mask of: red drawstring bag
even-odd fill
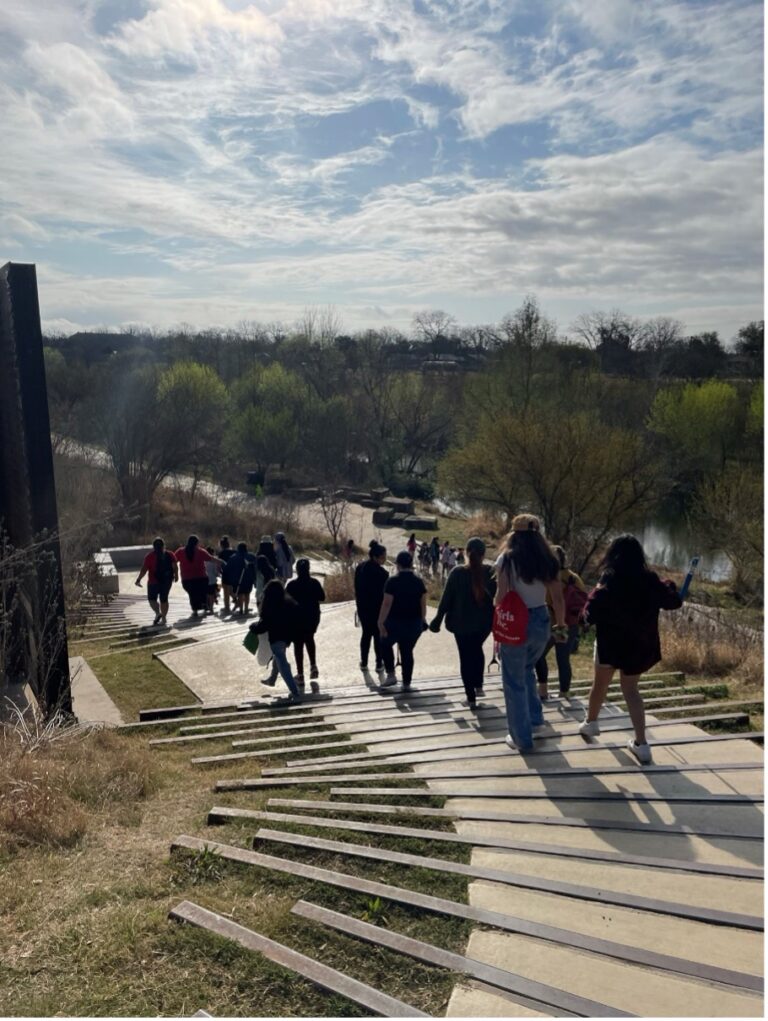
[[[503,645],[519,645],[526,640],[529,613],[526,605],[517,592],[510,588],[499,604],[495,607],[493,621],[493,632],[494,640]]]

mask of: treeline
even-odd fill
[[[664,504],[695,517],[703,529],[750,535],[736,554],[740,574],[753,580],[762,570],[762,538],[743,519],[761,500],[763,323],[743,327],[734,352],[727,352],[714,334],[685,338],[678,324],[661,318],[642,323],[618,312],[583,315],[572,328],[579,341],[564,339],[531,298],[520,307],[493,326],[458,330],[446,314],[434,312],[415,317],[412,339],[385,331],[343,336],[332,312],[311,313],[291,332],[250,323],[231,333],[182,331],[155,336],[99,334],[50,339],[46,354],[52,421],[56,433],[95,443],[107,452],[126,506],[150,507],[158,485],[174,470],[241,485],[246,471],[256,471],[267,489],[287,485],[385,485],[404,495],[427,498],[435,495],[508,516],[524,506],[542,515],[549,535],[572,549],[579,565],[589,560],[610,532]]]

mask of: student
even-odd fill
[[[598,585],[589,595],[584,612],[585,621],[596,626],[594,681],[590,693],[586,718],[580,729],[582,736],[591,737],[600,734],[598,716],[615,671],[619,669],[621,689],[635,732],[628,745],[629,750],[642,765],[652,763],[652,754],[646,738],[644,705],[639,689],[639,677],[661,659],[658,619],[659,610],[673,610],[681,607],[682,600],[673,581],[663,581],[648,567],[642,546],[634,535],[622,534],[612,541],[600,565],[602,572]]]
[[[412,558],[416,557],[415,556],[417,547],[417,543],[415,533],[411,533],[410,537],[407,542],[406,547]]]
[[[223,561],[221,573],[222,579],[222,589],[224,600],[224,607],[222,613],[225,615],[231,613],[232,584],[227,571],[227,564],[233,555],[235,551],[231,548],[229,539],[226,535],[221,537],[220,543],[220,547],[217,553],[218,558]]]
[[[450,569],[449,565],[451,557],[451,549],[447,539],[440,552],[440,561],[442,569],[442,578],[444,581],[448,574]]]
[[[579,637],[579,622],[587,597],[587,589],[580,576],[566,567],[566,554],[562,547],[554,545],[553,549],[560,563],[559,579],[562,587],[565,610],[565,622],[568,629],[568,639],[564,642],[556,642],[551,636],[541,657],[535,666],[539,697],[544,702],[548,697],[548,673],[547,654],[554,645],[558,670],[559,690],[560,695],[568,694],[572,680],[571,655],[577,650]],[[547,600],[551,618],[553,617],[551,603]]]
[[[234,556],[229,560],[228,565],[233,579],[232,594],[235,601],[236,612],[243,616],[248,616],[250,598],[256,579],[256,568],[257,558],[249,551],[245,542],[241,540],[238,545]]]
[[[208,584],[207,591],[207,613],[212,615],[215,603],[218,599],[218,578],[221,569],[222,563],[221,559],[214,556],[214,551],[212,546],[207,546],[206,550],[212,558],[205,563]]]
[[[175,556],[178,563],[183,587],[188,594],[193,618],[197,618],[199,610],[205,612],[207,606],[208,578],[205,564],[209,560],[214,560],[218,563],[223,563],[199,545],[199,538],[195,535],[190,535],[185,546],[175,550]]]
[[[295,602],[285,591],[280,581],[276,578],[269,581],[265,588],[259,621],[250,625],[250,630],[255,633],[265,635],[270,646],[277,669],[288,687],[290,694],[288,702],[292,704],[300,703],[303,699],[303,693],[293,676],[287,656],[287,648],[295,638],[298,630],[297,607]],[[271,687],[276,683],[276,679],[269,678],[261,682]]]
[[[461,675],[469,708],[475,710],[477,697],[482,695],[485,667],[483,646],[491,631],[493,622],[493,602],[497,587],[492,568],[484,563],[486,547],[481,537],[473,537],[467,542],[466,551],[468,566],[458,566],[450,573],[438,607],[437,614],[430,624],[430,630],[437,634],[444,618],[447,630],[453,633],[459,653]]]
[[[283,533],[278,531],[275,536],[274,548],[276,563],[277,577],[285,584],[293,575],[293,566],[296,558]]]
[[[256,555],[266,557],[274,571],[277,573],[277,559],[272,536],[268,535],[262,535]]]
[[[310,666],[311,691],[316,692],[320,690],[316,680],[319,674],[316,662],[316,648],[314,636],[318,629],[320,621],[320,603],[325,601],[325,592],[319,580],[310,576],[310,560],[302,557],[296,561],[296,578],[288,583],[286,587],[287,594],[294,599],[298,606],[299,630],[294,645],[297,672],[296,679],[300,685],[304,683],[303,662],[303,652],[306,645]]]
[[[414,663],[413,650],[426,626],[427,591],[423,580],[413,572],[413,561],[411,555],[405,550],[398,553],[395,561],[397,572],[395,576],[388,579],[384,587],[384,594],[378,618],[379,633],[381,638],[381,652],[387,674],[380,686],[384,688],[397,684],[393,646],[398,645],[402,671],[402,687],[405,692],[411,688]]]
[[[354,557],[354,540],[350,538],[343,546],[341,552],[341,556],[343,564],[346,568],[351,568]]]
[[[255,595],[257,607],[260,608],[265,587],[267,583],[276,577],[276,573],[269,561],[262,553],[256,556],[256,564],[255,585],[256,593]]]
[[[384,587],[390,575],[383,566],[386,560],[386,548],[373,539],[369,546],[369,558],[357,566],[354,576],[354,586],[357,616],[362,631],[360,643],[360,670],[367,670],[371,641],[374,645],[375,667],[378,672],[384,668],[381,653],[378,619],[384,593]]]
[[[174,554],[165,549],[164,539],[158,537],[153,540],[153,550],[144,557],[143,564],[135,584],[140,587],[143,576],[148,573],[147,598],[155,614],[153,626],[160,624],[167,624],[168,601],[170,589],[173,583],[178,581],[179,577],[178,563]]]
[[[440,557],[440,546],[438,537],[433,537],[430,544],[429,550],[432,573],[437,574]]]
[[[550,618],[546,603],[549,594],[554,611],[556,640],[564,640],[567,635],[564,620],[564,607],[561,586],[558,579],[558,561],[549,545],[541,534],[538,518],[530,514],[519,514],[512,520],[512,530],[507,538],[506,547],[496,561],[497,605],[503,601],[508,591],[515,591],[529,610],[525,639],[520,644],[500,644],[501,668],[509,734],[505,740],[510,748],[526,753],[533,751],[533,730],[544,725],[542,705],[536,690],[534,666],[545,648],[551,632]]]
[[[418,558],[420,570],[423,576],[429,573],[431,564],[430,555],[430,550],[429,546],[426,542],[422,542],[419,547],[418,552]]]

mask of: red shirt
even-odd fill
[[[143,568],[148,572],[148,584],[158,584],[158,580],[156,571],[158,562],[157,557],[157,553],[153,550],[145,556],[143,563]],[[169,550],[162,551],[169,556],[174,561],[178,558]]]
[[[205,562],[212,559],[211,555],[202,547],[198,545],[194,548],[193,559],[189,560],[187,556],[185,547],[181,547],[175,551],[175,557],[178,562],[182,580],[184,581],[202,578],[207,578],[205,566]]]

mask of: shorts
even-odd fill
[[[168,603],[169,594],[172,582],[166,583],[149,583],[147,587],[147,597],[148,601],[153,602],[158,599],[163,603]]]

